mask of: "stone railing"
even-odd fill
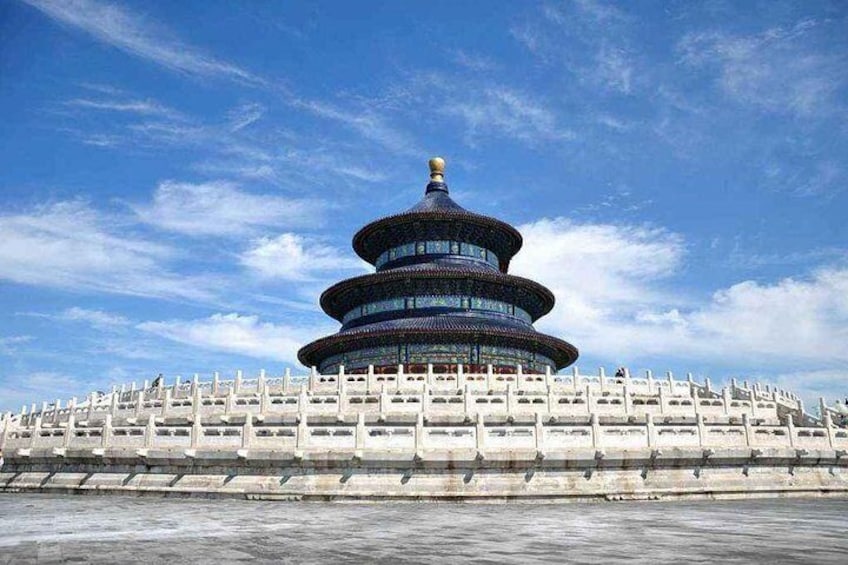
[[[489,451],[529,452],[526,456],[545,457],[547,453],[580,449],[721,448],[793,448],[799,450],[837,450],[837,457],[843,457],[848,449],[848,430],[828,425],[824,427],[797,427],[789,416],[783,425],[757,425],[745,414],[739,423],[709,423],[703,414],[693,421],[658,422],[649,414],[641,418],[623,419],[601,417],[597,415],[562,418],[537,414],[527,417],[490,417],[478,414],[470,420],[431,416],[426,420],[421,412],[410,414],[397,413],[384,417],[360,412],[352,417],[330,418],[303,414],[293,417],[259,417],[247,414],[225,418],[158,418],[152,414],[142,420],[131,419],[116,421],[108,414],[103,422],[75,422],[73,418],[62,424],[44,423],[38,418],[32,427],[7,429],[3,433],[4,451],[11,457],[63,457],[74,451],[85,450],[94,456],[105,456],[113,449],[131,450],[136,456],[145,457],[148,450],[173,450],[190,457],[194,450],[242,450],[239,455],[246,456],[248,450],[272,449],[290,453],[294,457],[331,451],[348,452],[367,450],[414,453],[421,457],[428,450],[474,450],[473,457],[485,457]]]
[[[255,379],[246,379],[240,371],[230,380],[215,373],[210,381],[193,380],[117,387],[110,393],[91,395],[83,401],[56,402],[4,415],[0,424],[0,449],[26,456],[36,452],[87,449],[103,452],[110,449],[291,449],[299,451],[338,449],[491,449],[649,448],[676,447],[783,447],[801,449],[847,449],[846,431],[836,426],[832,412],[822,403],[822,420],[812,420],[797,397],[781,389],[736,383],[715,391],[709,381],[678,380],[670,373],[658,380],[648,371],[644,377],[593,375],[580,374],[576,368],[571,375],[517,373],[465,373],[461,367],[455,373],[406,373],[401,366],[396,373],[337,374],[270,377],[263,372]]]

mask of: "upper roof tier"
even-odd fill
[[[405,244],[432,241],[458,242],[476,245],[493,253],[498,259],[498,269],[506,273],[510,260],[521,248],[522,238],[519,232],[510,225],[494,218],[468,211],[449,198],[448,185],[444,182],[444,161],[440,158],[430,159],[430,179],[423,198],[414,206],[402,213],[385,217],[364,226],[353,238],[353,248],[361,258],[376,266],[382,254]]]

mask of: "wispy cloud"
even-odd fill
[[[102,215],[80,201],[68,201],[38,207],[27,213],[0,216],[0,278],[18,283],[81,291],[96,291],[143,296],[197,300],[210,300],[209,283],[177,275],[165,266],[174,256],[174,251],[167,246],[129,235],[118,223]]]
[[[559,67],[570,72],[585,86],[619,94],[630,94],[634,88],[637,75],[645,71],[630,37],[633,18],[617,7],[609,3],[592,0],[576,0],[557,3],[543,3],[536,17],[515,24],[511,30],[512,37],[545,64]],[[594,53],[589,58],[586,53]]]
[[[63,311],[54,317],[61,320],[86,323],[98,328],[113,328],[127,325],[130,322],[123,316],[101,310],[95,310],[78,307],[71,307]]]
[[[490,87],[477,91],[462,89],[462,93],[453,92],[440,111],[448,115],[459,117],[465,122],[467,139],[473,143],[482,136],[495,135],[521,140],[525,142],[541,143],[558,140],[569,140],[575,137],[574,132],[560,124],[557,115],[528,94],[504,87]]]
[[[142,16],[115,4],[91,0],[23,0],[59,23],[81,30],[99,41],[172,70],[202,77],[220,78],[256,86],[267,84],[265,80],[238,66],[216,58],[169,35],[167,31]]]
[[[364,270],[364,263],[351,255],[335,248],[294,233],[284,233],[275,237],[264,237],[254,240],[251,247],[241,255],[240,260],[242,265],[264,278],[294,281],[311,281],[332,275],[336,275],[343,270]]]
[[[491,71],[498,68],[498,64],[492,58],[475,53],[466,51],[461,49],[458,49],[451,52],[451,58],[455,64],[472,71],[479,72]]]
[[[260,120],[265,113],[265,109],[261,104],[255,103],[249,103],[238,106],[229,112],[229,126],[231,131],[238,131]]]
[[[192,236],[235,236],[255,232],[258,228],[285,229],[308,226],[313,228],[320,225],[325,205],[319,200],[288,198],[276,195],[251,193],[241,190],[236,184],[221,181],[196,184],[166,181],[159,184],[154,193],[152,204],[135,206],[135,210],[140,220],[164,229]]]
[[[317,116],[338,122],[358,133],[364,138],[376,143],[396,154],[411,155],[420,155],[422,151],[412,136],[404,130],[391,124],[387,117],[373,108],[365,107],[350,110],[328,102],[301,99],[291,101],[294,106],[308,111]]]
[[[75,98],[65,102],[65,106],[105,111],[129,113],[147,116],[156,116],[182,120],[182,116],[179,112],[152,100],[110,99],[99,99]]]
[[[137,326],[140,330],[177,342],[209,350],[226,352],[258,358],[297,364],[296,354],[300,347],[320,332],[311,332],[303,327],[293,327],[263,322],[256,316],[233,313],[223,314],[218,313],[204,319],[188,320],[152,321],[142,323]]]
[[[17,351],[17,347],[21,345],[32,341],[34,337],[27,335],[16,335],[14,336],[6,336],[0,337],[0,355],[12,355]]]
[[[844,113],[844,94],[848,78],[848,53],[829,50],[823,50],[816,40],[815,32],[821,23],[806,18],[790,27],[774,27],[755,34],[732,34],[722,31],[705,31],[686,34],[677,45],[680,62],[691,67],[713,69],[718,73],[716,83],[730,99],[742,104],[750,104],[770,113],[791,114],[803,118],[818,116],[831,116]]]

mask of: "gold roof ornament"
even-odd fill
[[[445,159],[438,157],[434,157],[429,160],[430,176],[430,180],[433,182],[444,182]]]

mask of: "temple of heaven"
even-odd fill
[[[375,273],[344,280],[327,289],[320,298],[322,310],[343,324],[339,332],[312,342],[299,350],[298,360],[324,374],[335,373],[341,368],[350,373],[365,372],[372,365],[374,373],[395,373],[402,364],[408,372],[421,371],[430,364],[436,372],[452,372],[461,366],[471,372],[486,372],[490,364],[494,373],[554,372],[572,364],[578,358],[577,348],[564,341],[536,331],[532,323],[552,310],[555,297],[546,287],[532,280],[508,274],[510,260],[521,248],[522,238],[517,230],[505,222],[466,210],[451,199],[444,177],[444,159],[430,159],[430,179],[423,198],[407,211],[380,219],[363,227],[352,239],[356,254],[377,268]]]

